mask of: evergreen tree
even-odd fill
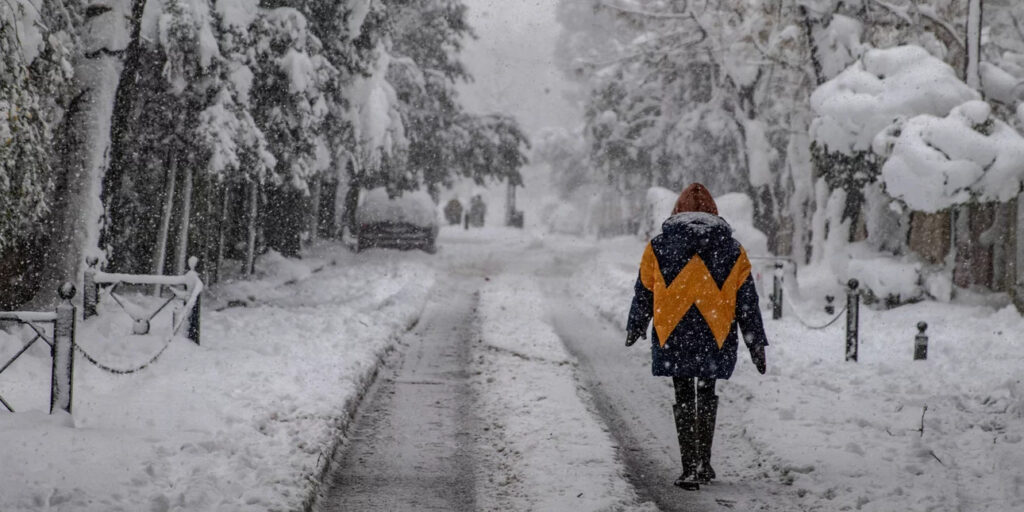
[[[9,309],[30,299],[43,281],[44,268],[48,257],[46,246],[61,214],[54,211],[57,194],[66,192],[67,180],[55,147],[64,143],[55,133],[73,97],[75,87],[72,62],[81,52],[77,33],[81,4],[76,0],[48,0],[35,4],[18,0],[0,3],[0,281],[6,284],[0,297],[0,309]],[[52,294],[57,284],[47,283]]]

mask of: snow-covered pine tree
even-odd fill
[[[331,158],[330,168],[319,175],[322,211],[316,216],[328,220],[335,232],[339,232],[353,215],[360,188],[359,179],[368,172],[378,172],[382,160],[367,161],[359,155],[380,153],[366,146],[369,139],[363,136],[366,130],[360,111],[364,109],[369,99],[364,84],[381,71],[380,61],[386,57],[385,42],[389,36],[392,25],[386,8],[381,0],[271,0],[262,3],[267,8],[294,7],[306,16],[309,32],[321,41],[323,55],[337,71],[337,78],[323,90],[326,98],[327,112],[324,135]],[[342,211],[332,212],[336,203],[344,204]]]
[[[4,294],[0,294],[0,309],[24,302],[36,292],[46,258],[45,244],[54,224],[52,209],[55,190],[64,190],[65,182],[58,154],[54,149],[56,131],[74,91],[72,61],[80,50],[76,30],[81,8],[76,0],[53,0],[36,4],[18,0],[0,3],[0,281],[7,283]]]
[[[265,224],[268,246],[286,255],[297,255],[300,248],[300,235],[307,227],[305,223],[310,186],[319,174],[330,168],[331,160],[327,139],[329,107],[327,93],[337,79],[338,72],[324,56],[319,39],[309,32],[305,15],[289,6],[263,11],[252,26],[255,43],[255,78],[252,94],[254,119],[265,135],[269,151],[275,155],[277,161],[265,190],[267,196]]]
[[[104,177],[103,195],[106,217],[101,242],[107,251],[108,269],[136,273],[162,272],[166,268],[180,272],[189,251],[189,236],[194,233],[193,205],[204,201],[206,179],[201,162],[204,153],[194,146],[192,133],[199,124],[199,115],[206,105],[207,93],[219,55],[208,0],[167,0],[155,24],[144,27],[140,18],[135,38],[129,45],[125,64],[130,80],[121,79],[113,114],[110,165]]]

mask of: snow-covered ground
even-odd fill
[[[617,461],[611,437],[578,393],[574,377],[574,362],[547,319],[545,297],[535,276],[509,273],[491,280],[480,292],[479,314],[481,341],[475,348],[476,386],[480,396],[480,416],[487,429],[482,447],[488,453],[482,458],[488,469],[480,475],[478,507],[486,510],[649,510],[636,504],[637,494],[623,476],[623,469]]]
[[[845,318],[824,330],[805,329],[788,307],[782,320],[773,321],[766,304],[762,304],[769,341],[767,376],[754,373],[748,354],[742,354],[735,376],[717,387],[723,401],[720,419],[715,453],[742,451],[751,465],[766,460],[764,469],[803,510],[938,510],[1007,511],[1024,509],[1024,352],[1019,344],[1024,321],[1012,306],[998,308],[968,304],[925,302],[889,310],[861,309],[859,362],[844,362]],[[574,277],[576,296],[606,319],[623,325],[644,242],[631,237],[602,242],[595,263]],[[918,320],[929,323],[928,361],[913,361],[913,343]],[[795,303],[803,319],[815,325],[828,322],[821,303]],[[650,357],[644,347],[638,347],[639,357]]]
[[[595,413],[573,357],[563,348],[544,308],[550,278],[565,278],[578,305],[622,331],[643,242],[636,238],[592,240],[500,229],[468,231],[444,228],[438,255],[376,250],[354,256],[338,246],[322,245],[299,261],[266,257],[261,279],[214,288],[204,305],[202,346],[178,338],[155,364],[137,375],[111,376],[77,358],[73,417],[45,414],[50,359],[43,348],[35,348],[0,376],[0,392],[20,412],[0,416],[0,510],[292,510],[302,507],[383,353],[419,315],[433,285],[473,264],[481,279],[477,312],[481,342],[474,344],[471,368],[482,426],[477,494],[480,507],[510,510],[645,510],[616,455],[614,437]],[[718,499],[723,489],[747,494],[720,503],[758,504],[765,510],[950,510],[1007,511],[1024,509],[1024,355],[1015,342],[1024,322],[1013,308],[927,302],[886,311],[862,308],[860,363],[845,363],[843,321],[819,332],[805,329],[789,307],[782,321],[765,320],[769,336],[768,375],[759,376],[743,353],[734,378],[717,386],[723,401],[715,447],[722,484],[706,492]],[[161,345],[158,337],[105,339],[91,319],[83,326],[80,344],[101,361],[124,367],[147,360]],[[912,361],[914,323],[929,322],[929,360]],[[818,324],[828,319],[809,291],[793,302],[802,318]],[[649,353],[641,344],[623,351],[623,360],[642,376]],[[0,332],[0,355],[18,350],[19,337]],[[579,269],[574,275],[553,275],[567,268]],[[106,328],[111,336],[128,324]]]
[[[0,416],[0,510],[125,511],[154,510],[295,510],[310,496],[311,481],[320,471],[352,409],[393,339],[415,321],[434,281],[434,272],[421,255],[395,255],[376,251],[356,256],[335,245],[325,245],[299,261],[265,257],[262,279],[214,288],[202,317],[202,346],[178,337],[155,363],[140,373],[124,376],[109,375],[76,357],[73,415],[47,415],[50,362],[45,347],[35,347],[0,376],[0,392],[19,412]],[[91,318],[80,331],[78,343],[101,362],[120,368],[144,362],[162,346],[159,337],[98,336],[98,331],[129,332],[121,317],[120,328],[99,328]],[[19,337],[0,332],[0,353],[9,358],[21,345]],[[153,322],[153,333],[161,329],[160,315]],[[230,302],[250,305],[222,309]]]

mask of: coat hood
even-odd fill
[[[680,193],[671,215],[673,215],[683,212],[701,212],[718,215],[717,205],[708,189],[700,183],[693,183]]]
[[[693,249],[710,244],[720,243],[732,237],[732,228],[723,218],[709,213],[699,212],[682,212],[671,216],[662,224],[662,232],[666,236],[678,239],[681,244]]]

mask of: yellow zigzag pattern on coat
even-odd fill
[[[662,347],[690,307],[695,305],[707,323],[721,350],[729,333],[735,316],[736,303],[738,290],[750,275],[751,265],[743,248],[728,277],[721,288],[717,286],[706,265],[698,254],[694,254],[670,285],[666,284],[652,245],[648,244],[641,262],[641,282],[654,296],[654,310],[653,323]]]

